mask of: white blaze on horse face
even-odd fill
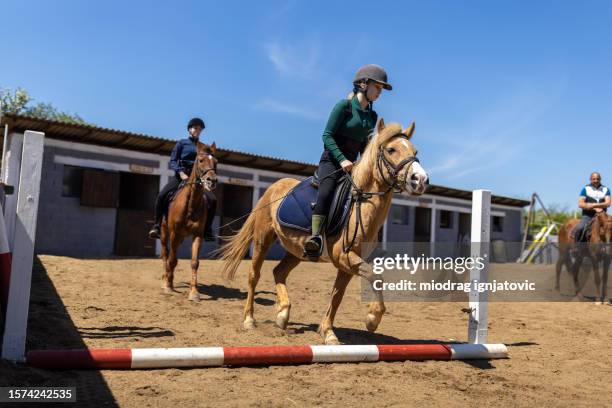
[[[411,166],[408,175],[406,179],[406,190],[413,194],[420,195],[424,193],[427,185],[428,177],[426,172],[419,162],[414,162]]]

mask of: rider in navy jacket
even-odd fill
[[[171,153],[170,164],[171,169],[175,171],[175,176],[182,172],[189,176],[197,155],[197,145],[198,139],[191,136],[188,138],[179,140],[176,144]]]
[[[200,134],[205,127],[203,120],[199,118],[193,118],[188,123],[187,127],[190,137],[179,140],[175,145],[171,153],[170,164],[171,169],[175,171],[175,175],[171,178],[158,195],[155,206],[155,223],[149,234],[149,238],[156,239],[160,237],[160,226],[167,209],[169,197],[179,188],[181,181],[188,179],[193,167],[197,154],[197,145]],[[214,236],[211,229],[212,222],[215,216],[217,201],[215,195],[211,191],[205,190],[209,205],[204,235],[204,239],[208,241],[214,240]]]

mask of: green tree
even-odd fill
[[[26,90],[19,88],[15,90],[0,88],[0,108],[3,113],[7,113],[20,114],[33,117],[58,121],[75,124],[88,124],[79,115],[59,110],[50,103],[45,103],[41,102],[35,103],[33,99]]]
[[[548,212],[550,215],[551,221],[556,222],[559,226],[569,219],[576,217],[576,211],[572,211],[565,207],[559,205],[553,204],[547,208]],[[542,228],[547,225],[547,217],[544,211],[540,208],[535,211],[535,215],[530,227],[533,234],[537,232]],[[528,213],[525,210],[523,219],[526,220]]]

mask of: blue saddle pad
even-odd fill
[[[317,188],[312,184],[313,178],[309,177],[301,182],[292,189],[282,201],[277,212],[277,219],[280,225],[289,228],[311,233],[311,223],[313,208],[317,198]],[[337,187],[326,225],[326,235],[333,235],[339,231],[347,217],[350,207],[350,185],[347,183],[341,183]]]

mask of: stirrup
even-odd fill
[[[304,247],[304,254],[309,260],[313,261],[317,261],[321,255],[323,250],[323,239],[321,235],[313,235],[305,242]]]
[[[160,228],[156,226],[154,226],[149,232],[148,234],[149,238],[154,239],[160,239]]]

